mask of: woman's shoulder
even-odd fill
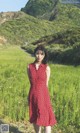
[[[49,64],[46,64],[46,70],[49,71],[50,71],[50,67]]]

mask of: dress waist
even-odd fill
[[[31,84],[30,89],[38,89],[36,88],[40,89],[38,88],[42,89],[40,88],[46,88],[47,87],[46,84],[40,84],[36,83],[38,84]]]

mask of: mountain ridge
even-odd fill
[[[69,0],[53,0],[55,1],[51,0],[43,0],[45,1],[41,0],[36,1],[38,0],[36,0],[32,1],[34,0],[29,0],[23,9],[22,7],[21,10],[22,11],[26,13],[28,13],[28,14],[41,19],[46,19],[51,21],[55,19],[53,19],[52,18],[53,15],[53,18],[55,18],[56,15],[57,17],[58,11],[58,6],[59,8],[61,4],[67,4],[67,5],[71,3],[73,3],[71,4],[77,6],[76,3],[80,2],[80,0],[74,0],[76,1],[72,0],[67,1]]]

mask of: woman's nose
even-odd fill
[[[39,57],[41,57],[40,53],[38,56]]]

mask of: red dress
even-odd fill
[[[30,65],[29,63],[29,68],[30,84],[31,84],[29,94],[29,109],[30,119],[30,123],[34,123],[41,126],[51,126],[55,124],[56,124],[56,119],[54,114],[52,110],[52,107],[50,102],[50,98],[47,86],[46,85],[46,68],[47,64],[40,64],[39,68],[38,69],[37,71],[36,68],[35,63],[31,63]]]

